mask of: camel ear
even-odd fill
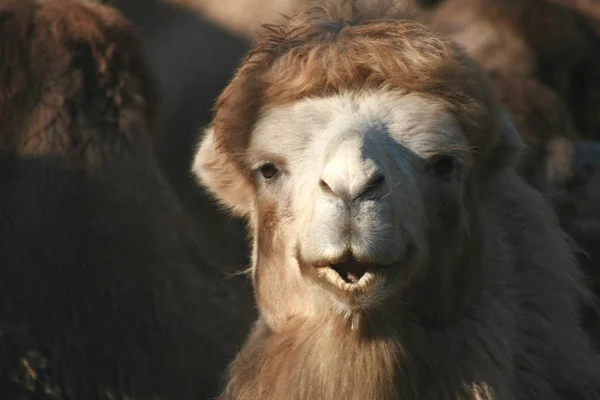
[[[215,130],[212,125],[205,129],[204,135],[199,144],[192,166],[192,172],[199,184],[205,187],[211,195],[236,216],[241,217],[249,215],[254,206],[254,188],[249,176],[241,171],[237,163],[233,161],[225,150],[215,140]]]
[[[489,151],[485,164],[486,175],[496,173],[508,168],[514,168],[519,161],[522,153],[525,148],[525,144],[520,134],[508,113],[502,111],[500,121],[500,132],[496,142]]]

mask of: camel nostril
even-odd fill
[[[322,179],[320,179],[319,185],[321,189],[324,193],[331,194],[335,195],[335,193],[331,187]]]
[[[353,201],[366,196],[372,196],[380,192],[382,187],[386,181],[384,176],[380,171],[368,177],[364,175],[360,176],[360,175],[353,179],[347,176],[335,179],[339,177],[333,177],[333,179],[327,179],[327,177],[320,177],[319,184],[320,189],[323,194],[347,201]]]

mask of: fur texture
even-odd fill
[[[543,194],[551,204],[562,226],[581,248],[578,252],[578,259],[583,267],[591,287],[596,294],[600,293],[600,269],[598,263],[600,256],[597,250],[600,244],[600,141],[584,141],[574,129],[567,107],[551,89],[535,80],[531,79],[492,74],[492,80],[501,100],[511,115],[527,146],[518,166],[518,172]],[[586,318],[586,325],[592,333],[596,342],[600,344],[598,307],[592,306],[584,311]]]
[[[118,0],[111,2],[133,23],[140,34],[140,39],[150,68],[156,79],[162,106],[155,125],[154,146],[159,165],[198,229],[202,251],[210,255],[228,272],[235,274],[247,267],[249,250],[244,227],[240,221],[231,218],[214,204],[204,191],[199,189],[189,171],[189,166],[194,154],[194,144],[197,139],[198,127],[207,125],[210,121],[215,100],[230,80],[239,62],[251,47],[248,43],[189,10],[158,0]],[[251,288],[246,289],[248,312],[253,312],[253,301]],[[246,276],[232,276],[231,280],[242,280],[249,286]]]
[[[568,152],[574,141],[580,139],[579,134],[575,132],[570,114],[566,106],[552,89],[531,78],[525,78],[492,73],[491,78],[495,88],[503,105],[508,111],[527,147],[520,160],[518,170],[523,176],[535,186],[544,191],[544,185],[565,180],[571,172],[571,164],[574,153],[562,157],[552,152]],[[557,140],[565,143],[553,145]]]
[[[503,115],[486,74],[449,40],[414,21],[379,18],[374,7],[366,17],[348,1],[334,6],[311,9],[281,26],[269,26],[217,103],[213,124],[200,144],[193,169],[200,181],[225,205],[248,220],[253,239],[253,280],[260,316],[249,339],[230,368],[229,382],[221,399],[532,399],[600,399],[598,359],[579,324],[578,305],[590,301],[568,243],[545,201],[513,171],[522,146],[520,136]],[[382,228],[381,235],[397,241],[359,254],[377,265],[387,248],[402,257],[366,284],[329,284],[320,271],[332,271],[347,261],[324,257],[320,263],[307,263],[303,247],[317,236],[331,241],[330,249],[340,244],[331,237],[340,211],[331,212],[330,223],[312,235],[299,235],[316,212],[343,195],[336,186],[319,184],[317,155],[323,153],[326,167],[331,163],[328,138],[339,136],[337,121],[365,121],[366,125],[348,125],[340,131],[361,138],[360,162],[379,162],[389,193],[381,197],[367,185],[368,196],[352,200],[361,221],[351,221],[361,228],[374,217],[387,226],[404,228],[405,235]],[[428,120],[418,119],[414,128],[402,125],[432,109]],[[386,139],[384,153],[365,143]],[[465,167],[456,169],[437,161],[450,158]],[[382,206],[369,214],[362,211],[374,203]],[[350,247],[356,258],[361,242]],[[347,166],[360,169],[358,162]]]
[[[447,32],[494,77],[495,85],[526,141],[528,148],[522,159],[519,171],[550,200],[561,221],[561,225],[574,238],[582,250],[579,257],[587,273],[591,275],[590,284],[596,288],[598,269],[597,249],[599,236],[597,227],[598,197],[597,189],[600,176],[597,166],[598,147],[595,141],[600,138],[598,81],[600,68],[598,20],[594,13],[595,9],[594,1],[531,0],[520,2],[508,0],[490,1],[446,0],[434,11],[425,13],[425,18]]]
[[[0,4],[0,272],[3,278],[0,293],[0,393],[6,399],[187,399],[210,398],[220,386],[222,370],[233,355],[252,317],[236,304],[246,287],[229,282],[210,254],[201,252],[197,234],[157,166],[149,128],[157,106],[152,82],[131,25],[111,7],[69,0],[48,1],[17,0]]]
[[[600,94],[598,90],[600,79],[600,37],[593,25],[594,20],[548,0],[503,0],[499,1],[477,0],[445,0],[432,11],[424,13],[426,19],[436,25],[467,49],[468,53],[487,70],[536,78],[556,91],[568,107],[577,130],[586,138],[600,138]]]

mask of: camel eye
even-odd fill
[[[267,180],[271,179],[277,175],[279,171],[277,167],[272,163],[266,163],[259,168],[259,170],[262,176]]]
[[[450,180],[452,177],[457,167],[457,162],[455,158],[451,156],[441,156],[434,159],[431,167],[434,174],[439,178],[445,180]]]

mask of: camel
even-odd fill
[[[467,52],[487,70],[526,77],[534,77],[555,90],[569,108],[576,129],[587,139],[600,139],[600,80],[600,33],[597,20],[590,9],[587,13],[575,10],[580,8],[577,1],[571,1],[567,8],[564,0],[442,0],[434,7],[423,9],[424,20],[433,25],[466,48]]]
[[[138,32],[149,67],[156,80],[161,101],[161,108],[155,125],[154,144],[159,166],[184,206],[192,221],[198,225],[199,244],[205,253],[210,253],[227,272],[234,274],[230,279],[243,281],[249,286],[246,276],[239,276],[235,273],[248,265],[248,246],[243,224],[219,210],[202,190],[198,189],[189,171],[189,165],[194,155],[193,149],[199,126],[204,126],[210,122],[213,103],[230,80],[239,62],[250,48],[249,43],[193,12],[161,0],[116,0],[111,3],[132,22]],[[249,312],[253,312],[251,290],[247,290]]]
[[[209,399],[220,391],[225,370],[247,333],[255,314],[246,312],[247,287],[230,281],[217,259],[199,243],[199,235],[158,166],[154,150],[152,125],[159,106],[153,81],[132,25],[111,7],[72,0],[13,0],[0,3],[0,228],[0,392],[5,399],[98,399],[163,400]]]
[[[246,219],[252,242],[251,274],[259,315],[251,334],[229,369],[228,384],[219,399],[554,399],[600,399],[598,355],[592,350],[588,335],[580,328],[579,304],[592,301],[569,243],[545,199],[516,173],[515,166],[524,143],[500,103],[485,72],[448,38],[416,20],[387,18],[369,3],[367,13],[351,1],[310,8],[281,25],[267,27],[216,104],[214,119],[199,142],[192,170],[199,182],[234,215]]]

